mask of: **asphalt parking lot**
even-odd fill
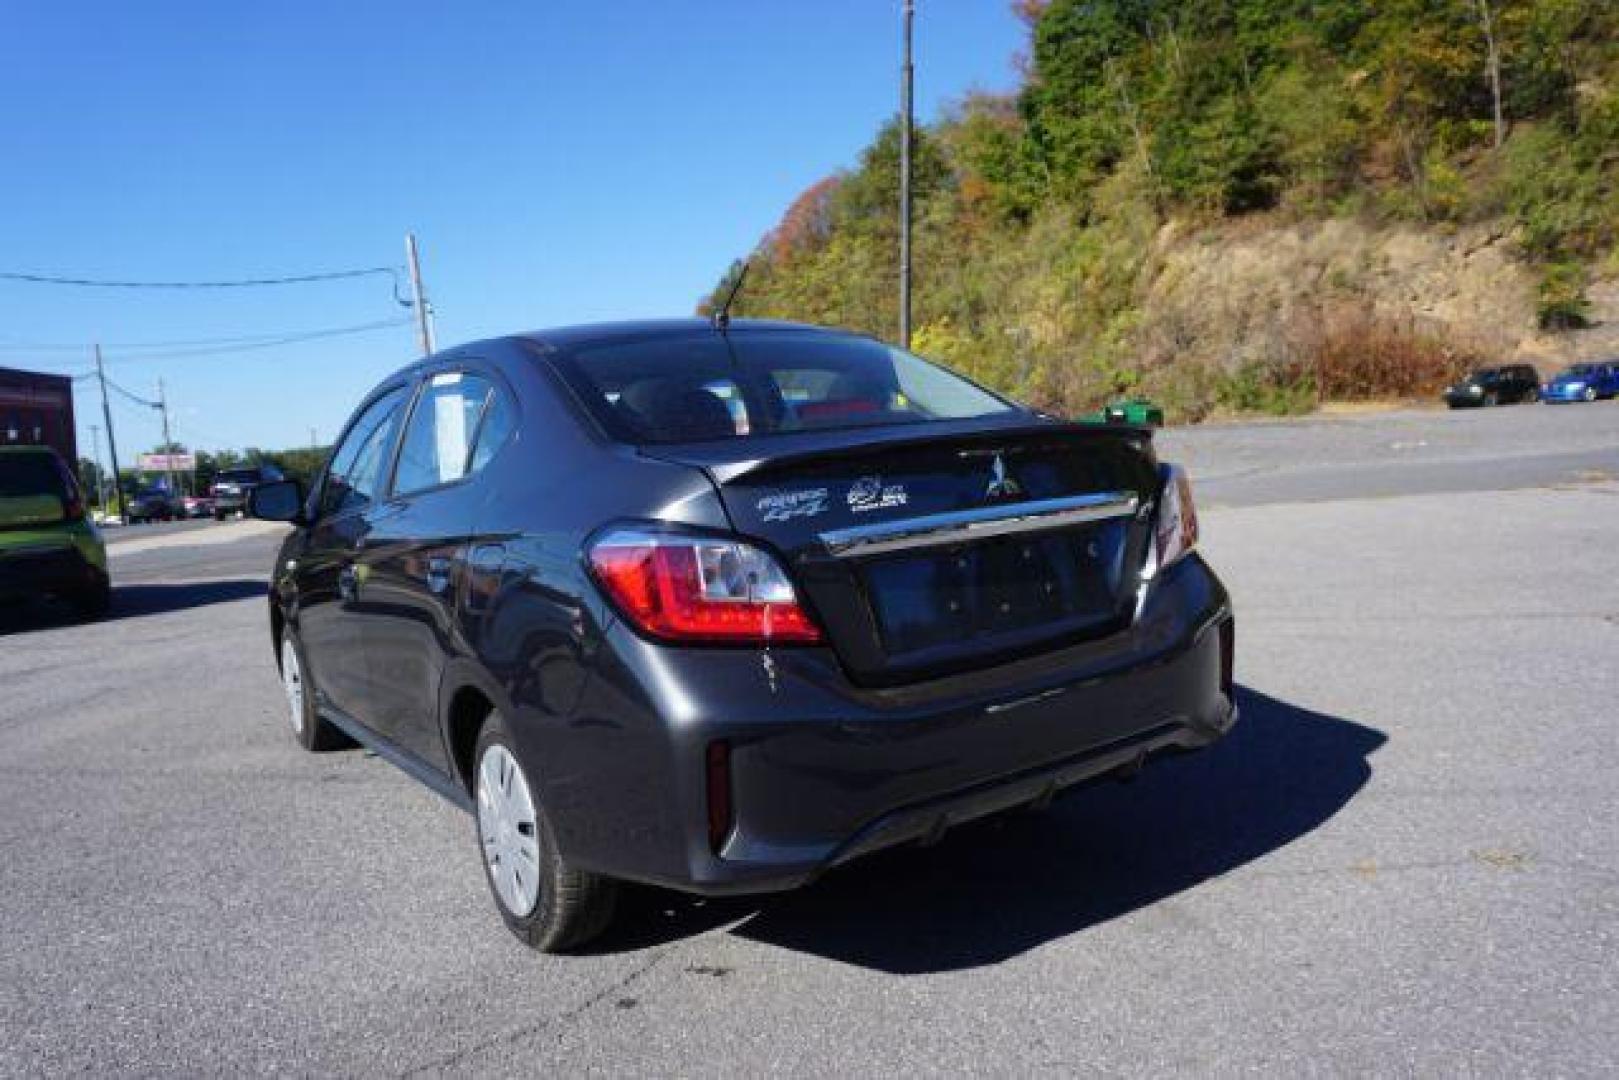
[[[1089,787],[1050,809],[964,827],[935,847],[878,855],[784,898],[703,904],[652,890],[632,893],[615,932],[590,956],[542,957],[517,946],[492,912],[466,816],[377,758],[355,751],[311,757],[293,745],[275,677],[261,595],[276,529],[242,522],[114,545],[115,617],[86,626],[42,610],[0,616],[0,1073],[656,1073],[1324,1073],[1612,1075],[1619,1048],[1619,403],[1333,418],[1168,432],[1163,455],[1189,461],[1202,499],[1205,554],[1227,580],[1237,604],[1242,724],[1212,751],[1156,764],[1133,783]]]

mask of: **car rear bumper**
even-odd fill
[[[543,739],[528,724],[513,733],[539,764],[545,803],[565,855],[586,869],[705,894],[764,892],[796,887],[837,864],[883,848],[933,837],[956,824],[1020,804],[1041,802],[1080,782],[1139,764],[1156,751],[1203,747],[1225,734],[1236,718],[1231,674],[1232,618],[1224,588],[1195,557],[1161,578],[1135,626],[1113,637],[919,685],[868,691],[850,685],[827,650],[672,649],[644,642],[620,626],[609,629],[597,674],[572,721]],[[732,808],[717,846],[712,841],[710,747],[724,744],[729,763],[718,782]]]
[[[0,550],[0,599],[12,600],[50,594],[68,594],[95,587],[105,572],[88,561],[74,545],[63,544],[27,549]]]

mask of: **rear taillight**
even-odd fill
[[[814,642],[821,640],[821,631],[800,604],[784,571],[770,554],[741,541],[634,530],[616,530],[592,544],[587,555],[594,574],[622,613],[644,632],[667,640],[735,643]]]
[[[1189,478],[1184,469],[1177,465],[1162,466],[1164,477],[1163,492],[1155,526],[1155,539],[1158,570],[1166,569],[1195,549],[1198,538],[1198,521]]]

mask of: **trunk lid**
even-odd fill
[[[989,664],[1120,629],[1127,624],[1149,535],[1148,510],[1157,493],[1157,472],[1148,429],[1032,422],[1026,414],[1010,422],[962,421],[643,448],[647,456],[703,468],[713,479],[738,533],[773,548],[781,557],[851,676],[862,685],[890,685]]]

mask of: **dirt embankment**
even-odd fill
[[[1534,363],[1546,374],[1574,360],[1619,357],[1619,279],[1599,280],[1590,287],[1592,328],[1549,334],[1536,328],[1536,270],[1518,259],[1513,239],[1503,231],[1479,226],[1447,231],[1406,226],[1372,227],[1358,221],[1336,219],[1323,222],[1279,224],[1257,220],[1196,231],[1172,224],[1161,229],[1142,277],[1142,344],[1149,357],[1190,356],[1224,366],[1274,359],[1296,349],[1298,340],[1325,322],[1350,316],[1449,341],[1475,354]]]

